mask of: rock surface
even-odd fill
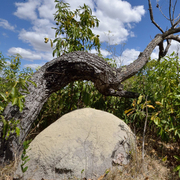
[[[23,174],[19,165],[16,173],[16,177],[22,177],[26,180],[28,179],[39,180],[43,178],[47,180],[61,180],[71,178],[73,179],[78,178],[96,179],[100,176],[105,173],[106,169],[110,168],[115,165],[128,164],[130,153],[134,147],[135,142],[133,133],[127,125],[121,120],[112,114],[102,111],[89,108],[82,109],[73,111],[63,116],[40,133],[31,143],[27,151],[27,154],[30,159],[24,166],[28,166],[27,171]]]

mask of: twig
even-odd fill
[[[158,5],[159,10],[164,17],[169,21],[170,19],[165,15],[161,9],[160,5],[159,7]]]
[[[175,10],[177,2],[177,0],[176,0],[172,9],[174,10],[172,10],[173,12],[173,22],[175,19],[174,18]]]
[[[169,15],[171,26],[173,26],[173,21],[171,13],[171,6],[172,8],[171,0],[169,0]]]
[[[146,115],[144,127],[143,134],[142,148],[142,165],[144,161],[144,149],[145,135],[147,123],[148,113],[147,100],[148,96],[146,96]]]
[[[154,21],[153,13],[152,9],[151,0],[148,0],[149,4],[149,8],[150,16],[152,23],[163,33],[164,33],[163,29]]]
[[[172,27],[173,28],[174,28],[180,23],[180,19],[178,20],[177,21]],[[179,17],[180,15],[178,15],[178,19]]]

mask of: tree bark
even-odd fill
[[[64,87],[69,83],[78,80],[88,80],[93,81],[95,85],[99,92],[107,96],[135,97],[139,96],[137,93],[129,92],[123,90],[121,83],[125,80],[136,74],[148,61],[151,54],[155,47],[166,38],[161,35],[157,35],[149,44],[143,52],[139,56],[134,62],[129,65],[122,68],[117,69],[112,67],[106,62],[101,58],[95,55],[85,52],[74,52],[63,55],[47,63],[34,73],[31,79],[33,81],[37,84],[37,87],[31,84],[28,87],[30,94],[27,95],[25,99],[25,106],[22,112],[19,112],[18,108],[11,106],[11,104],[8,105],[4,112],[5,119],[9,120],[13,118],[20,120],[20,136],[16,138],[15,134],[11,134],[7,141],[2,138],[3,134],[2,133],[3,123],[0,124],[0,165],[14,159],[15,155],[19,155],[19,154],[22,149],[22,143],[25,139],[30,131],[33,123],[36,119],[43,105],[47,100],[50,95],[54,92]]]

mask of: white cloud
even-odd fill
[[[46,52],[44,53],[40,53],[41,56],[43,60],[50,61],[56,57],[53,57],[52,53],[50,52]]]
[[[19,54],[21,55],[23,59],[31,61],[36,60],[44,60],[49,61],[53,59],[52,53],[48,52],[46,52],[32,51],[28,49],[24,49],[19,47],[13,47],[9,49],[8,52],[10,55],[14,55],[18,53]]]
[[[43,63],[39,64],[26,64],[24,65],[25,69],[27,67],[34,69],[36,69],[44,65],[46,63],[41,64]]]
[[[102,49],[100,49],[101,53],[103,56],[105,58],[110,55],[112,54],[106,50]],[[94,49],[90,50],[92,51],[88,51],[93,54],[98,54],[98,52]]]
[[[53,21],[54,21],[54,17],[53,13],[54,14],[56,10],[55,9],[55,4],[54,0],[44,0],[41,6],[38,7],[38,10],[40,18],[47,19]]]
[[[157,45],[156,47],[153,51],[151,55],[151,59],[157,59],[159,55],[159,49]]]
[[[121,57],[119,58],[120,62],[117,62],[119,66],[119,63],[122,63],[122,65],[127,65],[131,63],[138,58],[138,57],[140,53],[141,52],[134,49],[125,49],[123,52]]]
[[[5,33],[3,33],[1,34],[5,37],[7,37],[9,36]]]
[[[144,6],[139,5],[133,7],[128,1],[118,0],[96,0],[98,1],[90,0],[64,0],[69,3],[72,10],[74,10],[85,3],[90,6],[92,10],[94,15],[100,20],[100,27],[93,29],[93,32],[100,35],[101,42],[107,41],[111,45],[115,44],[119,44],[125,41],[130,37],[136,36],[134,35],[133,28],[135,24],[141,21],[142,17],[145,13]],[[19,53],[27,59],[30,60],[34,60],[41,59],[49,61],[49,60],[53,59],[52,54],[52,49],[49,43],[44,43],[44,38],[47,37],[53,39],[55,32],[51,27],[55,27],[54,22],[55,5],[54,0],[28,0],[27,2],[19,3],[15,3],[17,10],[14,14],[18,17],[22,19],[30,20],[32,24],[31,29],[22,29],[19,34],[19,38],[24,42],[28,43],[34,49],[33,51],[17,48],[12,48],[7,52],[11,53],[13,52]],[[135,60],[138,56],[140,52],[134,49],[126,49],[120,57],[116,57],[116,61],[120,64],[121,61],[125,65],[129,64]],[[8,21],[0,19],[0,26],[4,25],[7,28],[11,29],[15,28],[9,24]],[[170,48],[169,53],[177,49],[177,43],[173,40]],[[157,46],[151,55],[151,58],[158,58],[158,48]],[[102,49],[101,51],[104,57],[110,55],[108,51]],[[95,49],[90,52],[95,53]],[[109,36],[108,34],[109,30],[111,32]]]
[[[23,59],[32,60],[30,61],[35,60],[40,60],[41,58],[41,56],[34,52],[30,50],[25,49],[18,47],[13,47],[9,49],[8,52],[10,55],[14,55],[17,54],[17,53],[21,55]]]
[[[83,6],[85,2],[86,6],[87,4],[93,11],[94,6],[95,8],[94,2],[96,1],[92,0],[65,0],[65,2],[70,4],[70,8],[71,10],[75,10],[76,9],[80,7],[78,6]]]
[[[90,6],[94,15],[100,20],[100,25],[98,28],[94,28],[93,32],[100,35],[100,42],[108,41],[108,37],[106,33],[110,30],[114,40],[109,44],[118,44],[126,41],[128,37],[134,36],[134,33],[132,31],[134,24],[139,22],[145,13],[144,6],[136,6],[132,7],[130,3],[126,1],[120,0],[96,0],[98,1],[90,0],[64,0],[69,3],[72,10],[84,5],[84,3]],[[54,22],[54,14],[56,10],[54,0],[27,0],[29,1],[14,3],[17,8],[16,12],[13,14],[18,17],[30,21],[32,25],[32,27],[28,29],[22,29],[19,34],[19,39],[28,44],[34,49],[30,52],[28,49],[28,53],[32,54],[33,51],[34,56],[27,55],[25,56],[26,53],[23,54],[26,58],[34,61],[36,56],[39,59],[45,59],[49,60],[52,59],[52,49],[49,43],[44,43],[44,37],[54,39],[55,31],[50,27],[55,27]],[[103,55],[107,56],[109,52],[102,50]]]
[[[5,29],[11,30],[14,31],[15,30],[15,26],[10,25],[8,21],[4,19],[0,18],[0,26],[4,28]]]
[[[73,1],[75,0],[69,0],[68,2],[73,8],[74,9],[78,7],[78,5],[82,5],[81,6],[85,3],[90,6],[92,10],[94,15],[100,20],[100,23],[98,28],[94,28],[93,31],[96,34],[100,35],[100,38],[101,42],[107,41],[108,39],[107,34],[109,30],[114,36],[115,41],[114,39],[113,44],[118,44],[122,42],[127,40],[128,36],[132,37],[135,34],[129,29],[133,28],[132,22],[133,24],[141,21],[142,16],[145,14],[144,6],[138,6],[132,7],[131,4],[126,1],[118,0],[97,0],[99,1],[87,0],[88,1],[83,0],[79,0]],[[96,4],[92,3],[96,2]]]
[[[28,0],[27,2],[19,3],[16,2],[15,5],[17,7],[17,11],[13,14],[22,19],[32,20],[36,20],[37,18],[36,8],[39,6],[40,6],[40,4],[41,0]]]
[[[170,54],[174,52],[179,54],[180,57],[180,46],[179,42],[172,40],[171,45],[169,49],[168,54]],[[166,47],[167,42],[164,43],[165,47]]]
[[[27,31],[23,29],[19,35],[19,39],[20,39],[25,42],[29,43],[35,50],[48,52],[52,52],[52,49],[50,44],[48,43],[44,43],[44,39],[45,37],[49,37],[48,32],[47,34],[35,31],[36,32],[32,31]]]
[[[116,19],[121,22],[126,23],[137,22],[141,21],[141,16],[145,14],[145,11],[143,6],[138,6],[132,7],[130,3],[126,1],[118,0],[103,0],[99,1],[101,0],[97,1],[97,4],[99,11],[102,11],[104,15],[112,19]]]
[[[168,51],[167,55],[169,55],[173,53],[174,52],[179,55],[180,58],[180,46],[179,42],[172,40],[171,45]],[[157,46],[154,50],[151,55],[151,59],[157,59],[159,56],[159,47]],[[164,44],[164,48],[165,48],[167,44],[166,40],[163,44]]]
[[[118,65],[119,67],[120,63],[122,65],[127,65],[131,63],[138,58],[138,57],[140,53],[141,52],[134,49],[125,49],[127,50],[123,51],[122,56],[117,57],[115,58]],[[178,42],[176,41],[172,41],[171,44],[170,48],[167,54],[169,55],[174,52],[179,54],[179,58],[180,56],[180,46]],[[159,48],[157,45],[156,47],[152,53],[151,55],[151,59],[157,59],[159,56]],[[167,43],[165,41],[164,43],[164,47],[166,47]]]
[[[127,40],[128,36],[134,36],[133,32],[129,30],[133,27],[132,23],[137,23],[142,20],[141,19],[142,17],[145,13],[144,7],[142,6],[138,6],[132,7],[130,3],[126,1],[118,0],[101,0],[97,1],[97,11],[95,12],[94,13],[100,21],[100,26],[94,30],[95,33],[100,35],[100,40],[103,41],[108,41],[108,37],[104,34],[110,31],[114,35],[114,39],[116,39],[112,42],[115,44],[119,44]]]

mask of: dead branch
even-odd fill
[[[149,8],[150,18],[153,24],[163,33],[164,33],[163,29],[154,21],[153,12],[151,2],[151,0],[148,0],[149,4]]]

